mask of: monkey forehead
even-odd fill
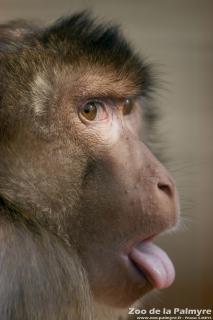
[[[103,97],[111,97],[120,98],[139,95],[141,94],[141,88],[137,86],[136,80],[133,76],[126,74],[119,74],[114,70],[110,67],[102,67],[98,65],[84,65],[77,67],[67,66],[63,68],[58,69],[57,66],[54,70],[55,85],[57,88],[61,88],[61,92],[64,96],[69,98],[67,99],[80,98]]]

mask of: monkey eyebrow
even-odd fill
[[[74,84],[72,92],[72,96],[77,98],[80,97],[101,97],[99,98],[111,97],[117,99],[123,99],[131,97],[136,97],[151,98],[156,86],[154,81],[148,80],[146,75],[142,76],[141,75],[141,79],[116,79],[116,76],[114,79],[109,76],[105,75],[105,79],[101,76],[94,76],[88,75],[86,80],[84,79],[80,79]]]
[[[109,82],[110,83],[104,84],[99,84],[93,85],[93,87],[85,85],[81,85],[81,83],[79,83],[79,85],[74,86],[73,90],[72,91],[72,98],[77,99],[85,99],[83,100],[90,99],[105,99],[121,101],[127,99],[127,98],[136,99],[145,96],[144,92],[143,92],[136,86],[132,83],[127,84],[121,83],[118,82],[113,84]]]
[[[131,83],[120,81],[113,82],[109,80],[110,81],[99,83],[103,79],[99,78],[101,79],[97,79],[89,84],[88,82],[84,83],[79,82],[74,85],[72,92],[72,96],[77,98],[80,97],[96,97],[105,98],[109,97],[117,99],[123,99],[128,97],[141,96],[143,95],[143,93],[140,88],[139,88],[133,83]]]
[[[83,95],[75,95],[74,98],[77,99],[83,99],[84,101],[91,100],[106,100],[116,102],[122,102],[126,100],[127,99],[133,99],[131,100],[140,99],[141,97],[141,96],[137,94],[131,95],[128,94],[124,95],[120,95],[113,92],[114,93],[108,93],[90,94],[86,94],[82,96]]]

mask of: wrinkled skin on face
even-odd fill
[[[147,71],[146,67],[137,68],[139,61],[135,58],[130,58],[132,52],[126,51],[126,59],[123,50],[114,53],[110,63],[106,52],[109,48],[102,45],[103,38],[96,39],[97,53],[107,56],[106,61],[98,61],[97,55],[92,62],[90,49],[82,49],[82,57],[78,57],[78,63],[74,64],[73,60],[78,54],[74,51],[79,42],[70,49],[57,46],[58,37],[57,28],[44,34],[45,45],[39,33],[35,35],[36,41],[34,45],[25,45],[22,51],[9,57],[4,54],[1,63],[1,73],[7,75],[0,119],[2,125],[0,141],[1,152],[0,161],[0,195],[11,203],[31,221],[37,222],[49,232],[52,232],[77,254],[80,262],[87,276],[92,295],[97,302],[115,307],[127,307],[154,287],[154,276],[142,271],[131,259],[132,249],[176,224],[179,212],[178,196],[173,179],[164,167],[155,157],[146,145],[143,122],[144,110],[143,87],[146,83]],[[142,89],[138,87],[140,75]],[[10,73],[11,65],[16,67]],[[168,280],[163,287],[170,285]],[[25,68],[30,60],[32,64]],[[156,287],[160,287],[156,279]]]

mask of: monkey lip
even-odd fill
[[[170,286],[173,282],[175,278],[175,270],[173,264],[167,254],[160,248],[149,240],[140,242],[140,244],[133,248],[131,250],[129,254],[129,259],[136,267],[146,278],[153,287],[159,289],[166,288]]]

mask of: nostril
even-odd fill
[[[158,188],[159,189],[166,194],[168,195],[166,196],[172,197],[173,195],[173,189],[171,185],[166,183],[158,182],[157,186]]]

